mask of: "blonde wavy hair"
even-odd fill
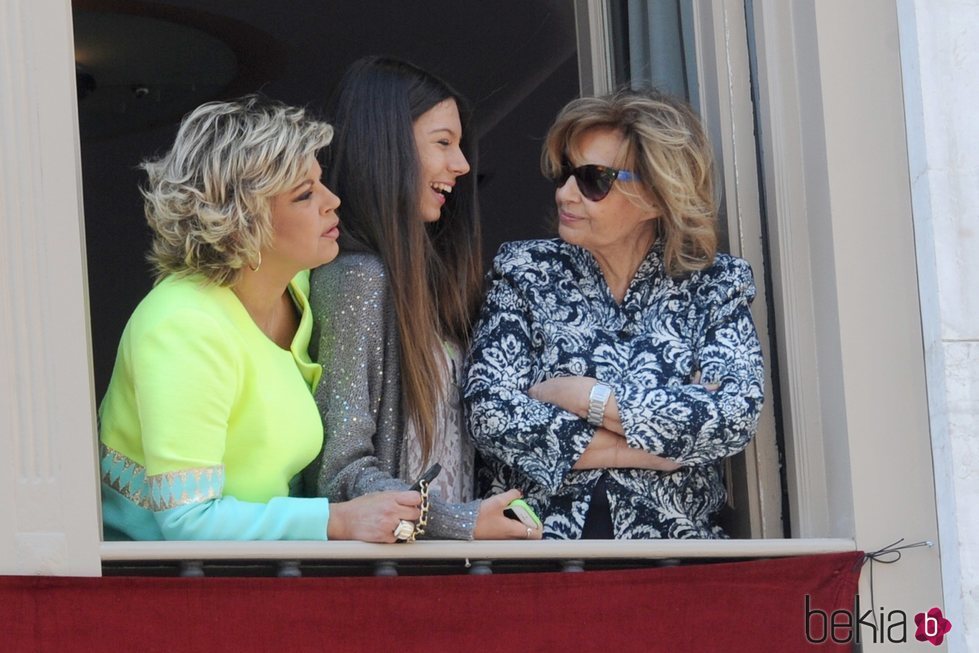
[[[711,266],[717,251],[717,203],[714,191],[714,171],[711,147],[698,117],[684,101],[653,90],[640,91],[624,89],[607,96],[581,98],[571,101],[562,109],[547,135],[542,154],[542,172],[554,179],[560,174],[562,160],[569,155],[578,158],[577,144],[584,133],[592,129],[613,129],[622,134],[625,142],[622,165],[637,174],[643,193],[633,193],[622,186],[622,190],[641,206],[658,208],[662,214],[656,221],[658,235],[664,242],[664,265],[671,276],[679,276]]]
[[[213,283],[225,286],[235,284],[244,265],[256,266],[260,261],[260,250],[272,241],[270,198],[298,184],[305,173],[311,156],[331,142],[333,127],[308,116],[306,111],[256,94],[234,100],[205,103],[183,118],[172,148],[160,158],[144,161],[140,166],[148,175],[148,184],[141,189],[146,217],[154,235],[148,259],[155,269],[157,281],[168,275],[200,274]]]

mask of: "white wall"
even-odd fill
[[[954,625],[949,638],[949,651],[979,651],[979,422],[979,122],[976,118],[979,101],[979,0],[901,0],[899,15],[914,220],[926,361],[942,559],[945,611]]]
[[[68,0],[3,0],[0,4],[0,525],[0,574],[98,575],[100,570],[93,399],[83,235],[81,219],[81,189],[70,6]]]

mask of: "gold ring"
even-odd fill
[[[415,532],[415,526],[413,522],[401,519],[399,522],[393,533],[396,539],[402,541],[408,541]]]

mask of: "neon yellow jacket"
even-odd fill
[[[313,324],[308,302],[309,274],[304,271],[289,284],[290,292],[302,316],[289,352],[265,337],[230,288],[204,284],[199,277],[163,279],[139,304],[124,330],[108,389],[100,408],[100,445],[103,516],[106,539],[240,540],[261,539],[325,539],[329,508],[328,500],[290,496],[290,482],[321,451],[323,436],[322,422],[312,394],[323,370],[309,359],[307,349]]]

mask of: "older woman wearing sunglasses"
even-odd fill
[[[555,179],[559,239],[504,244],[494,262],[490,289],[474,336],[464,392],[472,435],[488,466],[486,491],[520,486],[544,518],[544,538],[717,538],[725,535],[714,519],[726,500],[721,461],[743,449],[754,434],[763,399],[763,361],[749,306],[756,292],[747,262],[717,251],[716,214],[710,146],[697,117],[684,102],[654,93],[622,91],[607,97],[578,99],[565,106],[547,135],[542,164],[545,174]]]

